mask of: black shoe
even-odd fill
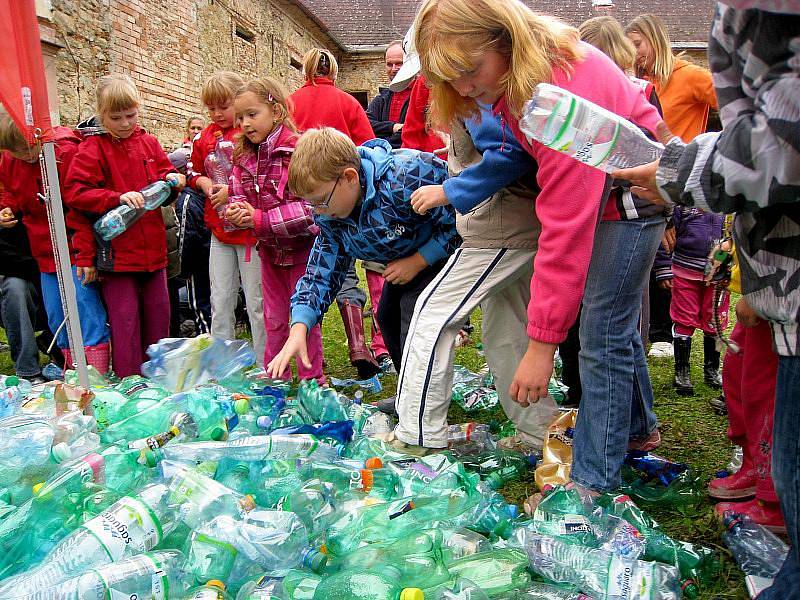
[[[707,385],[716,389],[721,389],[722,385],[722,379],[719,371],[720,361],[720,353],[717,349],[716,344],[716,337],[707,335],[704,338],[704,380]]]
[[[678,394],[687,396],[694,395],[694,390],[691,380],[690,371],[691,337],[675,337],[673,343],[674,349],[675,371],[675,375],[673,384]]]
[[[720,415],[727,415],[728,413],[727,406],[724,395],[722,394],[717,397],[712,398],[708,401],[714,412]]]
[[[390,396],[392,397],[383,398],[378,401],[376,407],[382,412],[394,416],[399,416],[396,410],[396,396]]]

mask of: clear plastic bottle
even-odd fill
[[[122,204],[108,212],[95,222],[94,229],[103,240],[109,241],[117,237],[125,231],[148,211],[158,208],[170,197],[172,190],[178,183],[176,178],[170,178],[165,181],[155,181],[139,191],[144,198],[144,207],[140,209],[134,209],[126,204]]]
[[[0,480],[6,486],[16,481],[23,475],[36,477],[47,476],[53,470],[48,468],[50,464],[50,454],[56,431],[52,424],[47,419],[37,416],[21,414],[0,419]]]
[[[173,521],[165,500],[169,490],[164,484],[154,484],[144,488],[136,497],[126,496],[93,519],[88,521],[56,545],[38,567],[0,583],[0,598],[21,586],[33,590],[51,587],[86,570],[124,559],[153,549],[173,527]]]
[[[101,600],[123,598],[149,598],[153,600],[167,600],[178,597],[187,587],[181,567],[184,558],[177,549],[137,555],[127,559],[90,570],[83,574],[46,589],[22,587],[14,591],[11,596],[3,596],[12,600]]]
[[[524,106],[519,125],[523,133],[530,139],[535,140],[548,147],[566,154],[583,163],[609,173],[617,169],[632,167],[652,162],[658,159],[664,150],[662,145],[647,138],[638,127],[622,117],[568,91],[548,83],[541,83],[536,86],[533,98]]]
[[[465,423],[463,424],[456,424],[448,426],[447,433],[448,445],[452,447],[456,445],[471,442],[480,446],[482,450],[492,449],[494,446],[492,435],[488,424],[474,423]]]
[[[155,451],[145,450],[144,460],[148,465],[153,466],[163,459],[192,462],[209,461],[218,461],[226,458],[239,461],[255,461],[271,459],[293,459],[307,457],[323,460],[328,460],[337,457],[339,452],[337,448],[319,443],[312,435],[287,435],[251,436],[225,441],[190,442],[181,444],[169,444]]]
[[[461,578],[430,590],[425,590],[425,598],[429,598],[432,600],[489,600],[489,596],[478,586],[474,583],[467,579]]]
[[[212,181],[215,191],[221,187],[229,185],[229,179],[232,172],[234,145],[231,141],[224,139],[222,132],[218,131],[215,133],[216,140],[214,149],[207,156],[204,163],[205,172]],[[229,230],[237,229],[225,219],[224,216],[226,205],[224,204],[217,208],[217,212],[219,216],[223,221],[224,229]]]
[[[722,535],[723,539],[733,555],[737,563],[745,574],[773,579],[780,569],[788,553],[788,547],[783,541],[761,525],[753,522],[745,516],[729,512],[724,515],[724,522],[726,530]]]
[[[525,529],[519,529],[516,534],[517,540],[527,553],[532,571],[553,582],[575,585],[588,594],[611,600],[681,600],[680,575],[677,568],[659,563],[625,559],[605,550],[588,548],[577,544],[572,544]]]

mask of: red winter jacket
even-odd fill
[[[138,127],[128,139],[118,139],[107,133],[88,135],[80,145],[71,165],[67,178],[67,205],[84,213],[94,221],[109,211],[119,206],[121,194],[131,191],[139,191],[151,183],[164,179],[168,173],[177,173],[157,139]],[[102,270],[120,272],[151,272],[164,268],[167,264],[165,226],[160,209],[147,212],[126,231],[108,243],[96,237],[98,248],[97,267]]]
[[[32,253],[37,262],[39,271],[43,273],[54,273],[56,269],[45,203],[36,195],[42,191],[41,174],[39,162],[31,163],[15,158],[8,152],[1,152],[0,157],[0,208],[9,207],[22,222],[27,231]],[[72,265],[83,267],[93,266],[95,259],[95,243],[91,223],[84,215],[77,211],[65,209],[65,217]],[[68,127],[54,127],[55,149],[60,181],[63,187],[70,166],[81,139]],[[62,199],[65,204],[67,200],[66,191],[62,189]]]
[[[432,152],[441,149],[447,145],[429,126],[428,122],[429,100],[430,91],[424,77],[419,75],[413,85],[405,120],[401,135],[402,142],[401,147],[414,149],[426,152]],[[447,160],[447,153],[436,155],[443,160]]]
[[[215,123],[211,123],[200,133],[198,138],[193,142],[191,159],[192,165],[192,175],[189,181],[190,186],[200,191],[196,186],[197,179],[201,176],[208,176],[205,171],[205,161],[209,153],[215,148],[217,141],[216,133],[221,131],[223,139],[235,142],[241,130],[234,127],[224,130]],[[204,209],[204,218],[206,224],[220,242],[228,244],[245,245],[251,246],[255,245],[256,241],[251,230],[238,230],[226,232],[222,221],[208,198],[206,198]]]
[[[300,131],[322,127],[332,127],[347,135],[357,146],[375,137],[365,110],[353,96],[337,88],[332,80],[324,77],[316,77],[314,84],[307,82],[289,97],[294,121]]]

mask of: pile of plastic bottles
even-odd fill
[[[392,423],[372,405],[306,381],[295,389],[250,367],[253,352],[239,341],[163,340],[149,349],[148,377],[107,379],[92,371],[90,392],[74,387],[75,373],[66,373],[66,382],[26,389],[9,377],[3,383],[24,398],[4,405],[8,414],[0,419],[0,598],[66,600],[134,598],[173,599],[390,600],[579,599],[675,599],[695,596],[699,586],[714,579],[717,563],[711,551],[671,539],[626,496],[583,497],[558,485],[549,490],[531,517],[525,517],[496,490],[530,471],[535,459],[496,448],[490,426],[471,423],[449,427],[450,450],[420,458],[404,454],[369,436],[389,431]]]

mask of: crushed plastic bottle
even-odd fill
[[[575,585],[586,593],[610,600],[681,600],[679,573],[677,568],[657,563],[626,559],[605,550],[570,544],[555,538],[535,533],[523,528],[518,531],[517,540],[527,553],[531,568],[534,572],[550,581]]]
[[[520,122],[520,128],[527,138],[568,155],[580,162],[610,173],[617,169],[639,166],[657,160],[663,152],[663,146],[647,138],[638,127],[625,119],[595,104],[568,91],[548,83],[540,83],[535,88],[533,97],[525,104]]]
[[[787,555],[789,548],[783,541],[761,525],[753,522],[743,515],[729,512],[724,515],[724,523],[726,530],[722,535],[723,539],[733,555],[737,563],[745,574],[759,577],[774,578],[780,569]]]

